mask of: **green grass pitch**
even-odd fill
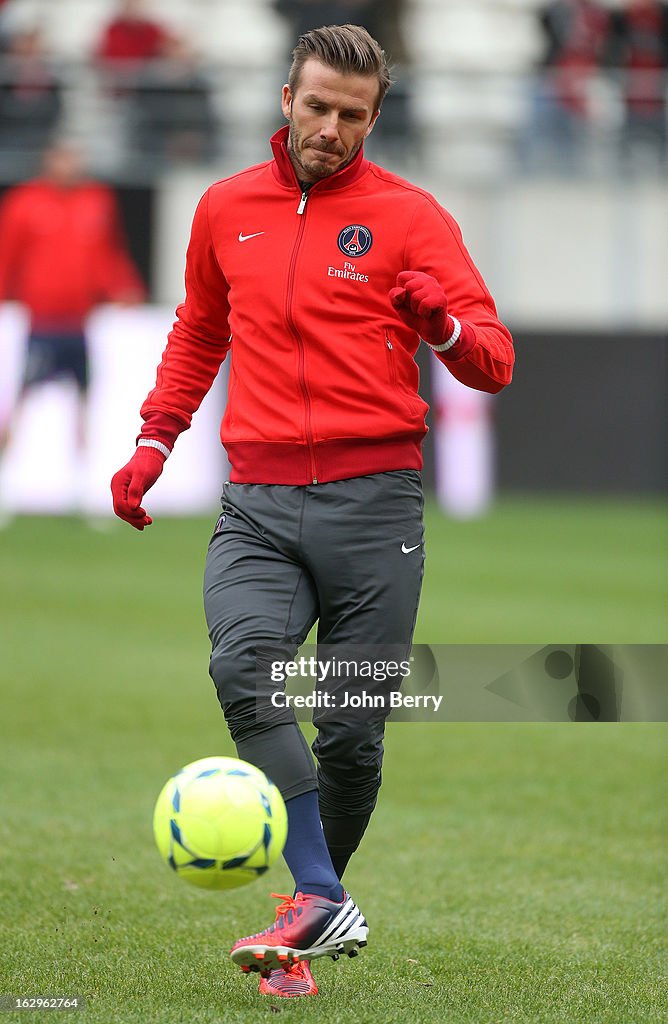
[[[282,1012],[284,1020],[344,1024],[499,1024],[635,1024],[666,1021],[666,727],[662,724],[392,724],[388,729],[386,763],[379,807],[345,881],[371,922],[370,944],[358,959],[314,964],[321,994],[317,999],[284,1001],[258,997],[256,979],[243,977],[225,955],[235,938],[266,926],[274,915],[268,891],[291,891],[283,863],[252,887],[225,894],[202,893],[178,881],[160,861],[151,834],[152,805],[165,779],[185,762],[214,753],[234,753],[207,674],[207,641],[201,605],[201,569],[211,521],[158,521],[144,536],[120,525],[105,535],[72,520],[24,519],[0,532],[0,995],[85,995],[88,1008],[62,1016],[89,1024],[252,1024]],[[502,500],[488,518],[459,525],[428,509],[428,568],[416,640],[434,643],[666,643],[665,509],[657,503],[526,499]],[[0,1012],[0,1023],[35,1019],[27,1013]]]

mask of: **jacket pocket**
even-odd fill
[[[407,374],[406,363],[406,353],[402,350],[400,342],[393,340],[390,329],[385,328],[383,334],[383,343],[385,350],[389,388],[408,413],[412,422],[423,425],[427,407],[417,391],[417,378],[414,383]]]
[[[393,344],[387,332],[385,332],[384,342],[386,354],[389,381],[393,385],[397,385],[397,374],[396,357]]]

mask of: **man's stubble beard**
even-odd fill
[[[344,162],[334,167],[330,168],[316,160],[311,166],[307,166],[303,161],[304,148],[300,152],[301,135],[291,118],[289,124],[288,152],[295,168],[298,180],[302,181],[306,179],[300,175],[300,170],[310,177],[315,177],[317,181],[326,178],[338,172],[351,163],[363,145],[364,139],[361,139]]]

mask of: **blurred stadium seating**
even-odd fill
[[[439,165],[447,175],[495,181],[518,171],[518,153],[531,116],[533,73],[544,46],[537,18],[538,0],[406,0],[403,31],[409,66],[404,73],[410,84],[411,107],[416,125],[420,166],[430,162]],[[275,86],[283,80],[290,41],[288,28],[269,0],[154,0],[146,6],[166,27],[193,42],[211,86],[221,128],[216,157],[227,154],[238,166],[265,156],[264,134],[276,121]],[[4,8],[5,33],[39,24],[65,87],[65,128],[90,142],[100,171],[118,178],[153,179],[160,168],[133,160],[123,104],[114,103],[96,75],[91,60],[99,35],[115,7],[113,0],[8,0]],[[618,77],[608,70],[593,76],[587,87],[590,122],[584,171],[601,177],[616,172],[615,148],[623,116],[623,102]],[[664,170],[649,159],[641,167],[649,173]],[[2,67],[3,78],[13,72],[5,60]]]
[[[517,324],[658,329],[668,320],[666,232],[658,228],[667,219],[666,167],[648,147],[634,146],[630,165],[622,163],[620,145],[624,116],[620,75],[607,67],[588,78],[585,91],[589,114],[577,164],[557,139],[545,152],[541,147],[541,118],[536,109],[538,65],[544,44],[537,18],[538,0],[406,0],[403,29],[409,64],[402,71],[413,130],[406,133],[404,122],[390,125],[389,107],[367,145],[371,156],[431,189],[455,214],[504,312]],[[199,69],[210,87],[211,117],[218,127],[211,145],[196,158],[181,148],[172,164],[136,146],[137,120],[132,98],[110,92],[93,59],[96,42],[116,6],[113,0],[9,0],[0,9],[5,34],[38,24],[63,87],[62,129],[87,143],[95,172],[118,185],[155,189],[160,212],[154,229],[169,245],[154,246],[154,297],[169,304],[179,298],[182,285],[182,240],[198,194],[213,180],[267,156],[267,136],[282,122],[277,95],[286,75],[289,29],[268,0],[147,0],[147,11],[193,45],[200,59]],[[31,174],[37,155],[0,145],[0,187]],[[0,76],[11,76],[13,67],[0,60]]]

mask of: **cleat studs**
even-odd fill
[[[352,949],[348,951],[348,957],[353,958],[351,957],[356,957],[358,954],[358,950],[354,948],[352,948]]]
[[[367,946],[367,940],[360,940],[358,943],[359,948],[362,948]]]
[[[331,955],[331,959],[334,961],[338,961],[340,957],[341,956],[337,953],[335,953]]]

